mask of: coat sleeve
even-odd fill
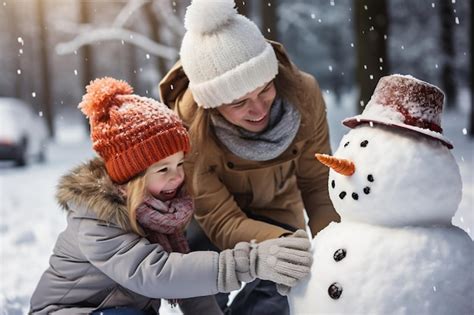
[[[314,86],[310,87],[316,90],[314,97],[313,103],[315,107],[314,118],[314,130],[312,136],[306,143],[297,162],[296,177],[297,175],[297,182],[309,220],[309,224],[313,236],[325,227],[331,222],[340,220],[339,216],[334,209],[328,193],[328,180],[329,168],[325,166],[315,159],[315,153],[321,153],[330,154],[331,152],[329,137],[329,131],[326,114],[326,106],[317,82],[313,79]]]
[[[249,218],[238,205],[233,196],[219,178],[216,171],[206,170],[197,172],[198,183],[206,183],[202,185],[197,184],[193,185],[195,192],[195,217],[212,243],[221,249],[233,248],[239,242],[243,241],[248,242],[254,239],[258,242],[279,237],[285,234],[289,233],[289,231],[271,224]],[[189,174],[193,174],[190,169]]]
[[[168,254],[157,244],[152,244],[146,239],[134,233],[128,232],[112,224],[107,224],[96,219],[86,218],[80,218],[79,231],[79,247],[85,257],[91,264],[120,285],[139,294],[152,298],[187,298],[197,296],[209,295],[217,293],[218,254],[214,252],[197,252],[186,254],[173,253]]]

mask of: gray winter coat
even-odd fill
[[[117,188],[110,180],[100,159],[95,159],[78,167],[62,178],[58,186],[57,198],[62,207],[67,211],[67,227],[59,236],[50,259],[50,266],[42,276],[31,299],[30,314],[86,314],[96,309],[111,306],[131,306],[143,309],[159,307],[159,298],[184,298],[196,296],[212,295],[218,292],[218,254],[214,252],[197,252],[184,255],[177,253],[167,254],[160,245],[151,243],[145,238],[131,232],[126,213],[126,205]]]

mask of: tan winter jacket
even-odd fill
[[[127,229],[126,206],[117,188],[108,177],[102,160],[96,159],[78,167],[60,180],[57,196],[59,203],[66,209],[68,223],[66,229],[59,236],[50,259],[50,266],[42,276],[32,297],[30,314],[87,314],[97,309],[115,306],[129,306],[141,309],[156,308],[159,304],[159,298],[183,298],[216,294],[218,290],[218,254],[214,252],[197,252],[184,255],[177,253],[167,254],[160,245],[150,243],[145,239]]]
[[[305,224],[303,208],[306,210],[313,235],[325,227],[332,221],[338,221],[339,217],[335,211],[329,198],[327,189],[328,169],[313,158],[315,153],[330,153],[329,136],[325,104],[316,80],[310,75],[300,71],[290,62],[286,53],[280,44],[272,42],[281,66],[292,69],[292,80],[296,81],[297,89],[291,92],[296,93],[303,111],[301,115],[301,125],[295,138],[287,150],[277,158],[267,161],[251,161],[242,159],[232,153],[213,136],[207,140],[211,143],[205,153],[198,150],[200,155],[205,155],[205,165],[199,169],[194,169],[194,161],[190,160],[184,165],[188,183],[193,175],[197,177],[192,180],[196,208],[195,217],[211,241],[221,249],[232,248],[236,243],[253,239],[260,241],[280,237],[289,231],[275,225],[252,219],[247,216],[262,216],[298,228],[304,228]],[[160,91],[162,102],[175,109],[187,125],[192,121],[197,106],[188,87],[189,82],[179,62],[178,62],[160,83]]]

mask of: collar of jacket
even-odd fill
[[[123,228],[128,230],[130,228],[127,208],[125,199],[121,193],[118,185],[114,184],[108,175],[103,160],[99,158],[94,158],[76,167],[60,178],[57,188],[56,198],[60,206],[67,211],[73,211],[72,206],[79,208],[89,209],[101,219],[105,221],[118,224]]]
[[[161,81],[159,87],[161,101],[168,106],[177,111],[179,115],[187,126],[194,117],[197,106],[188,87],[189,81],[185,74],[180,61],[178,61]],[[282,44],[273,41],[269,41],[273,47],[280,65],[289,68],[294,76],[290,79],[298,80],[296,85],[298,88],[295,92],[300,102],[299,106],[305,113],[307,108],[309,113],[315,110],[308,108],[317,104],[320,91],[319,92],[313,77],[297,69],[295,65],[290,60]],[[287,151],[293,152],[295,143],[299,142],[313,136],[314,128],[313,116],[302,113],[300,128],[292,144]],[[174,107],[176,103],[180,103],[179,109]]]

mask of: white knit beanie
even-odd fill
[[[278,72],[278,62],[272,46],[267,42],[258,28],[254,23],[242,15],[238,14],[233,0],[193,0],[187,9],[185,17],[185,27],[187,31],[183,39],[180,52],[181,60],[184,71],[190,82],[189,86],[198,105],[204,108],[214,108],[233,101],[262,86],[273,79]]]

